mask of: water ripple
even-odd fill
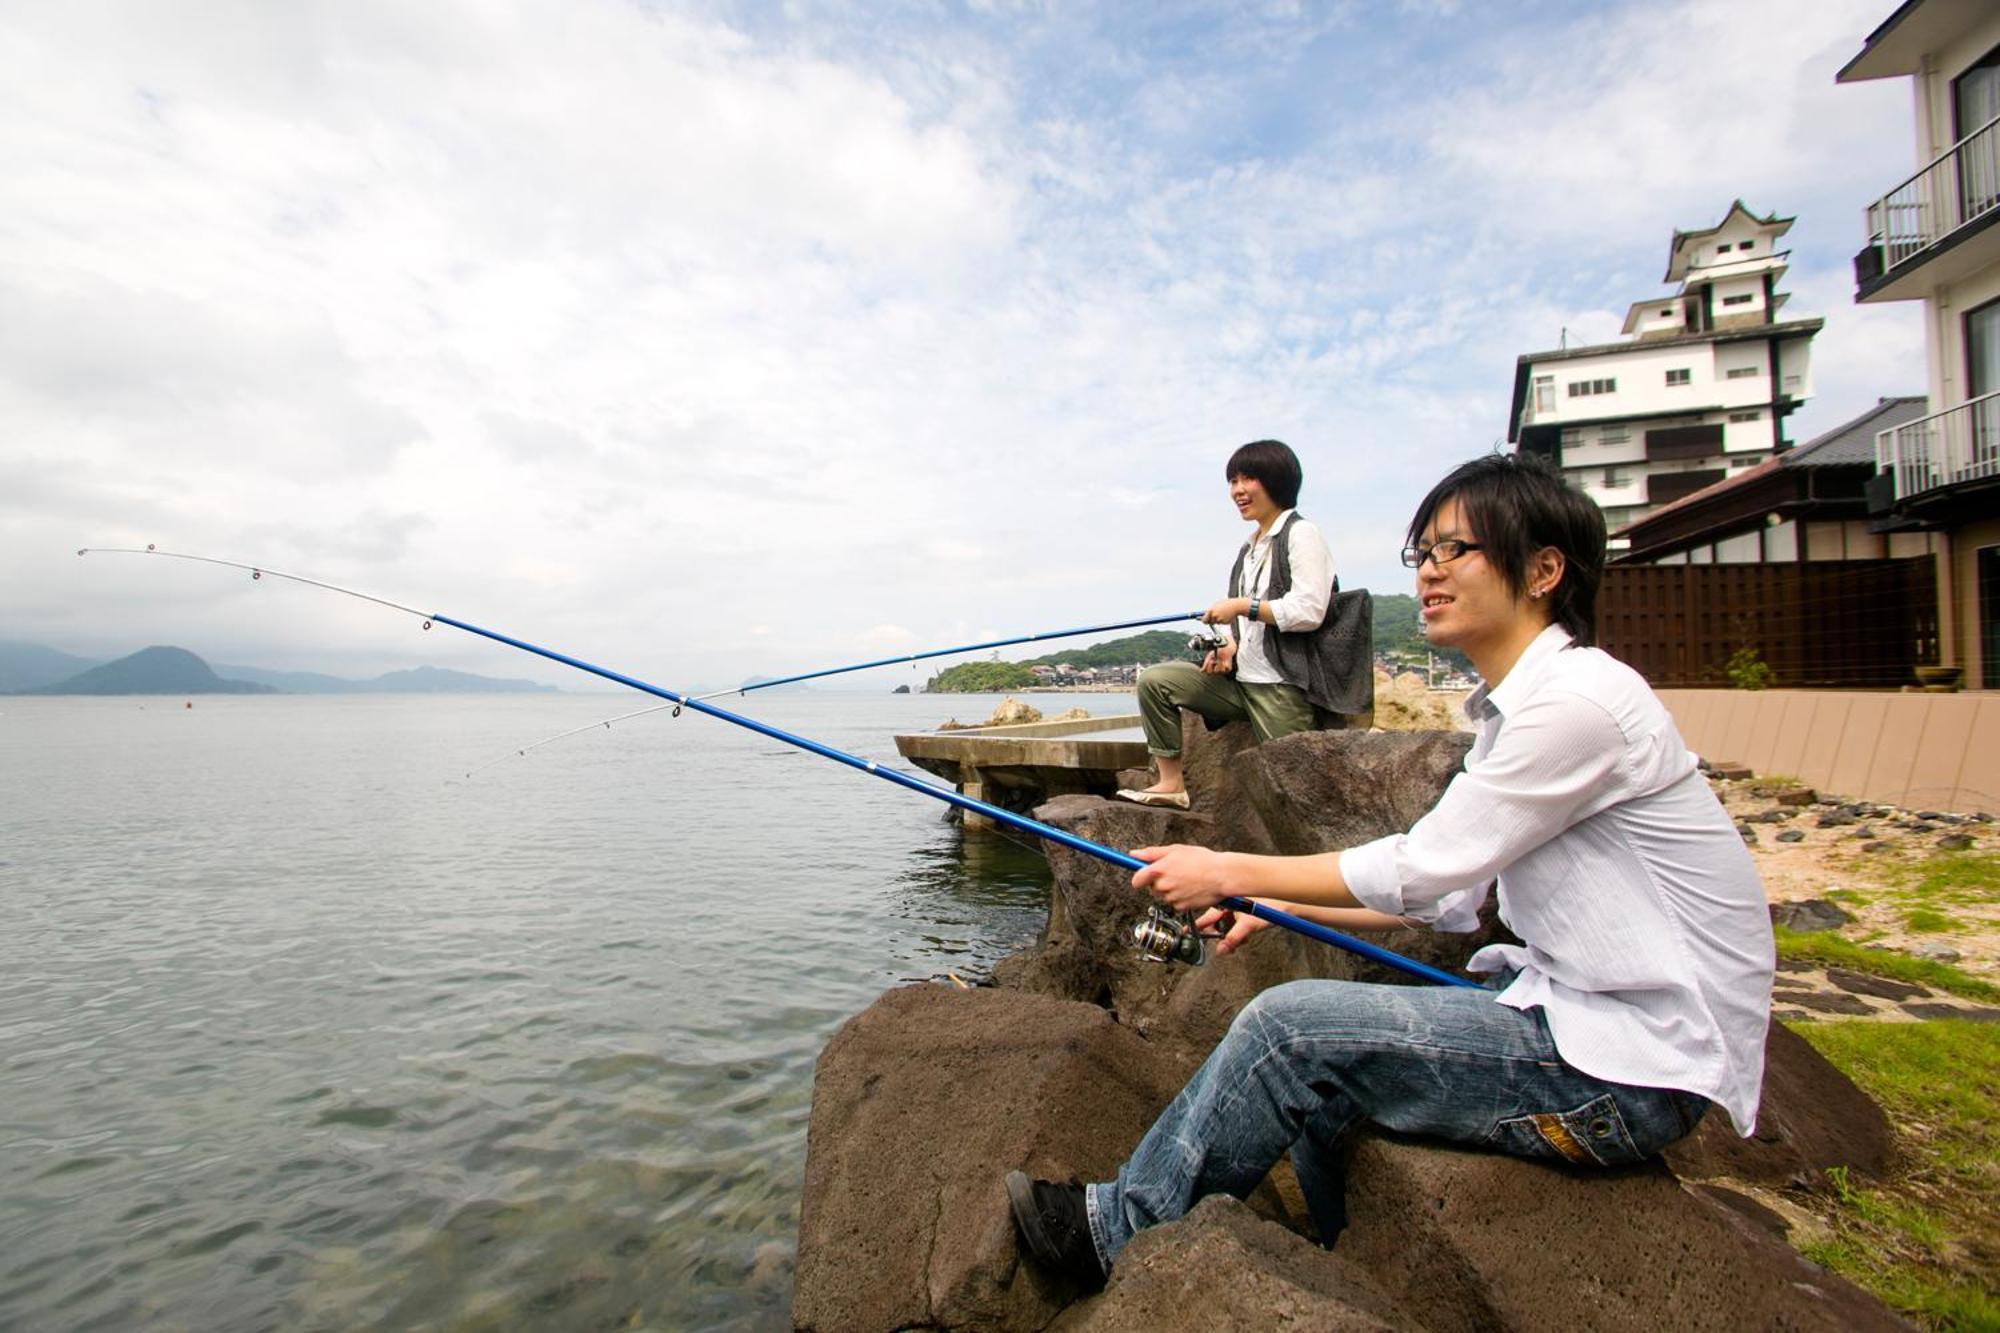
[[[446,788],[469,761],[591,718],[603,697],[543,699],[218,698],[191,712],[124,700],[14,700],[6,712],[0,797],[11,831],[0,879],[10,927],[0,942],[0,1327],[553,1327],[785,1328],[813,1062],[829,1034],[887,985],[953,971],[972,979],[1039,929],[1047,873],[1036,855],[993,837],[962,838],[929,804],[825,764],[781,763],[725,727],[621,728]],[[793,695],[759,700],[775,720],[851,751],[888,755],[893,730],[932,724],[940,709],[919,697]]]

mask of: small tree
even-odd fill
[[[1746,690],[1760,690],[1768,688],[1775,680],[1775,672],[1761,657],[1754,647],[1746,644],[1738,648],[1725,663],[1723,672],[1733,687]]]

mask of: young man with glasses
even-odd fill
[[[1741,840],[1656,697],[1633,670],[1589,645],[1605,547],[1602,513],[1535,455],[1490,455],[1457,468],[1418,507],[1406,549],[1430,639],[1466,653],[1485,682],[1465,705],[1479,732],[1461,773],[1410,831],[1323,856],[1261,857],[1183,846],[1141,848],[1134,886],[1226,933],[1219,950],[1230,953],[1266,923],[1213,908],[1223,896],[1255,897],[1331,925],[1360,926],[1371,913],[1470,930],[1489,891],[1523,946],[1489,946],[1468,961],[1484,988],[1303,981],[1272,988],[1246,1006],[1206,1063],[1154,1124],[1114,1180],[1080,1187],[1008,1176],[1010,1203],[1030,1254],[1087,1285],[1099,1285],[1135,1231],[1179,1217],[1209,1192],[1245,1197],[1288,1151],[1323,1244],[1331,1245],[1346,1222],[1339,1138],[1359,1123],[1596,1168],[1638,1161],[1691,1132],[1710,1103],[1722,1107],[1739,1133],[1751,1134],[1759,1098],[1774,952],[1764,892]]]

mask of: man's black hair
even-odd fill
[[[1225,469],[1225,480],[1233,480],[1240,476],[1256,480],[1281,510],[1295,509],[1303,477],[1301,464],[1292,449],[1279,440],[1265,439],[1241,445],[1231,456]]]
[[[1409,527],[1408,542],[1416,546],[1444,502],[1455,499],[1469,532],[1462,535],[1479,544],[1483,555],[1517,596],[1525,592],[1529,561],[1543,548],[1554,548],[1564,557],[1564,572],[1548,596],[1553,622],[1564,627],[1581,646],[1594,643],[1595,601],[1605,565],[1606,530],[1601,509],[1583,494],[1566,484],[1559,470],[1543,455],[1492,453],[1461,464],[1438,483],[1422,501]]]

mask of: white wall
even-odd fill
[[[1768,344],[1759,338],[1740,342],[1653,346],[1642,343],[1622,344],[1616,350],[1595,356],[1532,364],[1529,371],[1531,407],[1534,377],[1548,375],[1554,379],[1554,410],[1532,413],[1537,424],[1603,420],[1716,407],[1731,410],[1763,408],[1773,396],[1768,364]],[[1810,337],[1795,335],[1779,342],[1780,390],[1799,400],[1810,396]],[[1569,384],[1614,379],[1617,387],[1611,392],[1570,396]],[[1665,380],[1668,370],[1688,370],[1689,383],[1670,386]],[[1727,373],[1732,367],[1753,370],[1750,376],[1731,380]],[[1769,445],[1768,423],[1762,443]]]

